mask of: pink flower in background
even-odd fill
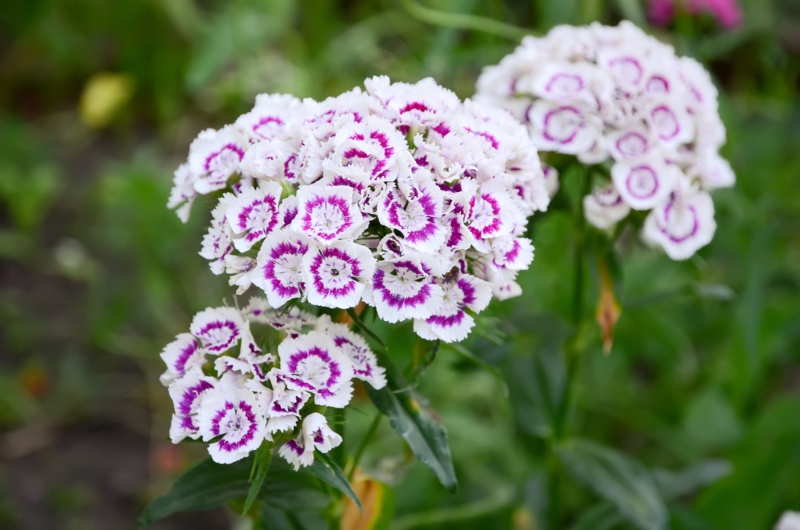
[[[701,12],[711,13],[725,29],[735,29],[742,23],[742,12],[736,0],[650,0],[649,18],[655,25],[666,25],[674,18],[676,5],[680,8],[685,7],[689,13],[695,15]]]

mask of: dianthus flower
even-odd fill
[[[300,422],[302,427],[298,438],[288,438],[277,452],[297,468],[314,463],[314,449],[324,453],[341,443],[341,437],[330,429],[318,407],[344,408],[352,398],[352,378],[364,380],[378,390],[387,384],[384,372],[366,342],[342,324],[333,323],[328,316],[314,317],[295,308],[289,312],[272,308],[266,299],[254,296],[243,310],[227,307],[209,308],[195,315],[188,333],[180,333],[173,342],[167,345],[161,355],[167,367],[160,380],[169,390],[174,406],[170,437],[175,444],[188,437],[209,442],[209,453],[216,463],[231,463],[246,457],[266,440],[272,441],[276,433],[291,432]],[[256,343],[250,325],[255,325],[263,336],[281,340],[271,352],[264,352]]]
[[[558,26],[541,38],[528,37],[497,65],[486,68],[478,81],[478,100],[508,109],[525,125],[539,150],[574,156],[580,164],[603,167],[609,178],[583,199],[586,219],[599,229],[611,228],[634,210],[649,211],[642,233],[645,242],[659,246],[674,260],[686,259],[711,241],[715,230],[714,207],[708,191],[735,184],[731,167],[718,153],[725,140],[725,130],[719,116],[716,90],[707,72],[694,59],[677,56],[673,48],[649,36],[627,21],[614,28],[595,24],[586,27]],[[555,169],[544,166],[550,194],[558,189]]]
[[[227,274],[240,295],[252,287],[263,292],[244,308],[209,308],[195,315],[188,333],[182,333],[161,352],[167,368],[161,378],[175,404],[170,436],[175,444],[188,437],[208,442],[212,460],[227,464],[244,458],[265,443],[274,443],[276,452],[296,469],[313,464],[315,452],[327,453],[343,441],[327,424],[325,407],[343,408],[352,400],[354,378],[379,389],[387,384],[385,372],[364,338],[325,315],[315,316],[319,308],[351,309],[363,302],[374,307],[378,317],[388,322],[413,321],[413,329],[422,339],[450,341],[466,339],[475,323],[474,316],[486,308],[493,296],[501,299],[521,293],[515,277],[533,261],[533,245],[524,236],[528,216],[549,205],[548,185],[526,130],[505,110],[460,99],[428,78],[412,86],[378,77],[366,80],[365,87],[319,102],[282,95],[260,95],[251,111],[219,130],[204,130],[191,146],[188,161],[178,168],[168,204],[185,223],[196,197],[214,192],[218,198],[200,251],[214,274]]]
[[[414,331],[428,340],[460,341],[466,338],[474,324],[473,316],[486,308],[492,296],[501,300],[521,293],[515,276],[531,264],[534,246],[524,236],[528,216],[547,207],[550,195],[535,148],[523,126],[504,110],[471,101],[463,101],[428,78],[415,84],[391,83],[387,77],[374,77],[365,81],[366,91],[358,88],[321,102],[278,95],[260,95],[253,110],[218,131],[207,129],[191,144],[189,161],[178,169],[169,203],[184,221],[196,196],[221,191],[201,252],[215,274],[227,273],[240,294],[252,286],[262,289],[270,306],[278,308],[290,302],[328,308],[349,309],[363,301],[375,307],[378,317],[388,322],[414,321]],[[319,380],[306,389],[319,399],[337,401],[341,389],[322,387]],[[292,369],[280,365],[287,388],[297,390]],[[363,344],[348,339],[357,351]]]

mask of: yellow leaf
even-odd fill
[[[607,266],[606,262],[601,260],[599,264],[600,282],[600,294],[596,312],[596,320],[600,328],[603,340],[603,349],[606,354],[610,353],[613,343],[613,333],[615,325],[619,318],[621,313],[621,309],[614,292],[613,282]]]
[[[390,487],[385,484],[372,479],[358,471],[352,483],[353,488],[362,503],[363,515],[353,501],[348,498],[340,523],[341,530],[379,530],[388,528],[394,512],[394,494]]]
[[[86,83],[80,98],[79,111],[82,122],[89,127],[97,129],[103,128],[111,122],[118,112],[130,99],[134,90],[134,82],[130,75],[105,72],[94,74]]]

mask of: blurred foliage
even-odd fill
[[[586,278],[580,328],[575,330],[571,271],[576,267],[569,209],[534,217],[530,230],[538,252],[533,267],[520,277],[525,297],[496,304],[479,325],[480,333],[458,349],[442,348],[420,378],[418,389],[447,428],[460,491],[450,495],[383,421],[360,463],[363,471],[394,489],[394,528],[546,528],[555,511],[573,529],[630,529],[620,512],[657,521],[668,512],[670,528],[696,530],[770,528],[783,509],[800,508],[800,200],[796,192],[800,166],[800,8],[794,0],[743,0],[744,24],[737,30],[723,33],[712,18],[680,16],[670,27],[649,29],[707,64],[721,89],[721,111],[728,128],[727,155],[738,175],[737,188],[715,193],[719,227],[713,243],[689,262],[675,263],[626,236],[620,241],[614,289],[621,311],[610,355],[603,355],[601,333],[593,323],[601,285],[596,253],[578,265]],[[232,295],[223,278],[213,277],[197,253],[211,204],[200,202],[187,226],[164,208],[172,174],[199,129],[222,125],[250,107],[257,92],[282,92],[324,99],[361,83],[365,76],[383,74],[409,82],[429,75],[467,98],[482,66],[496,62],[515,46],[519,31],[496,31],[500,22],[534,33],[561,23],[615,22],[624,17],[646,24],[641,3],[635,0],[490,0],[363,1],[217,0],[71,1],[6,2],[0,10],[0,283],[0,427],[4,431],[0,491],[11,491],[14,482],[4,468],[20,455],[58,444],[58,433],[77,425],[113,424],[161,440],[169,425],[169,402],[157,381],[160,347],[186,326],[192,313]],[[389,345],[394,363],[416,376],[409,329],[367,322]],[[353,454],[376,413],[363,394],[346,421],[348,453]],[[81,510],[54,491],[48,513],[51,528],[82,524]],[[563,348],[583,350],[577,389],[565,402]],[[264,508],[275,528],[312,527],[321,521]],[[0,503],[0,527],[26,526],[25,504]],[[621,473],[643,481],[633,498],[614,485]],[[155,468],[155,491],[162,491],[173,468]],[[555,454],[547,449],[554,436],[564,440]],[[79,502],[100,504],[100,489]],[[16,443],[17,434],[51,432]],[[647,497],[656,487],[666,506]],[[135,519],[142,501],[123,520]],[[80,105],[88,93],[95,106]]]

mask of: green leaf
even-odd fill
[[[721,391],[710,387],[692,401],[687,410],[684,422],[684,427],[688,435],[704,448],[712,450],[730,446],[741,438],[743,430],[741,422],[738,418],[733,407]]]
[[[653,477],[663,500],[673,500],[696,492],[703,487],[717,481],[731,473],[732,467],[727,461],[716,459],[710,459],[677,472],[660,469],[653,470]],[[586,510],[570,530],[610,530],[619,526],[624,520],[618,508],[610,502],[604,501]]]
[[[273,448],[272,444],[263,443],[258,450],[256,454],[251,472],[250,481],[250,487],[242,513],[242,515],[246,515],[254,503],[260,491],[268,472],[273,454]]]
[[[728,461],[717,459],[710,459],[676,472],[660,469],[653,469],[653,476],[662,498],[666,500],[672,500],[695,493],[702,488],[715,482],[729,475],[734,469]]]
[[[700,298],[711,299],[723,301],[730,301],[736,298],[736,293],[727,285],[720,283],[710,283],[696,282],[690,286],[696,296]]]
[[[556,452],[560,460],[568,471],[594,491],[598,495],[614,504],[623,516],[640,529],[645,530],[662,530],[666,528],[668,514],[655,483],[648,470],[640,463],[621,453],[587,440],[572,439],[556,447]]]
[[[308,471],[314,476],[335,488],[349,497],[358,507],[363,514],[363,509],[359,499],[341,468],[331,459],[326,455],[318,452],[312,465],[308,467]]]
[[[563,322],[552,316],[541,315],[526,320],[526,331],[536,335],[536,342],[531,341],[529,334],[516,338],[511,350],[519,353],[508,356],[503,369],[508,386],[510,398],[517,425],[522,432],[536,437],[547,438],[553,434],[557,413],[561,408],[561,402],[566,382],[566,369],[562,353],[565,339],[572,332]]]
[[[642,4],[640,0],[617,0],[618,7],[622,13],[624,18],[632,22],[642,28],[647,28],[647,24],[643,9],[642,8]]]
[[[507,383],[501,372],[494,366],[488,363],[460,344],[456,343],[444,343],[442,346],[454,352],[483,369],[497,379],[503,387],[503,392],[505,396],[508,396],[509,392]]]
[[[371,399],[380,412],[388,417],[393,428],[408,444],[412,452],[426,465],[431,469],[445,488],[451,492],[455,492],[458,485],[445,428],[436,420],[419,395],[409,389],[405,381],[385,355],[380,355],[379,363],[386,368],[388,384],[378,391],[370,385],[364,384]]]
[[[435,359],[441,344],[439,340],[430,341],[419,338],[416,342],[413,349],[412,363],[406,373],[412,386],[416,387],[420,378],[432,363]]]
[[[353,321],[357,328],[363,333],[378,344],[385,349],[386,345],[380,337],[379,337],[366,326],[360,318],[358,314],[351,308],[347,308],[347,313]]]
[[[186,76],[187,87],[193,91],[201,89],[215,78],[224,68],[241,64],[241,59],[247,51],[259,48],[286,30],[291,12],[291,5],[287,2],[269,2],[260,7],[239,2],[226,3],[224,9],[214,16],[207,25],[204,38],[196,39],[195,47]]]
[[[796,502],[798,482],[797,470],[800,464],[800,404],[795,396],[788,395],[774,401],[765,407],[755,422],[751,424],[746,437],[728,453],[735,472],[706,489],[700,494],[694,504],[697,514],[713,528],[723,528],[727,530],[748,530],[758,528],[771,528],[781,510]]]
[[[570,530],[612,530],[625,521],[615,505],[607,501],[604,501],[594,505],[584,512],[574,524],[570,528]]]
[[[232,500],[246,498],[250,489],[249,478],[253,463],[253,457],[249,457],[238,462],[226,465],[216,464],[209,458],[190,469],[180,476],[166,494],[152,501],[145,509],[138,521],[139,528],[144,526],[178,512],[204,510],[223,505]],[[282,460],[276,460],[271,463],[269,472],[256,498],[267,505],[281,509],[308,510],[318,509],[327,505],[329,501],[327,496],[319,491],[319,485],[310,474],[293,472]]]

